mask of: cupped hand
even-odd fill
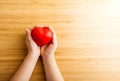
[[[26,35],[27,33],[26,40],[26,44],[28,49],[28,53],[37,54],[35,55],[40,55],[40,48],[34,41],[31,36],[31,30],[30,29],[26,29]]]
[[[51,27],[49,27],[50,29],[53,33],[53,37],[52,41],[48,44],[40,47],[40,52],[42,57],[48,57],[52,55],[53,56],[55,51],[57,47],[57,41],[56,34],[53,28]]]

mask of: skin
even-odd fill
[[[53,35],[53,39],[51,43],[43,46],[41,47],[37,46],[37,45],[33,40],[31,36],[31,30],[27,29],[26,30],[26,35],[27,33],[26,40],[26,45],[28,49],[28,51],[27,55],[24,60],[23,62],[17,71],[11,79],[10,81],[29,81],[33,71],[40,55],[41,55],[43,62],[45,70],[46,78],[47,81],[64,81],[64,80],[57,65],[54,55],[54,53],[57,47],[57,40],[56,35],[54,30],[50,27],[51,31],[52,29]]]

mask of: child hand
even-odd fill
[[[50,27],[49,27],[53,33],[53,38],[51,43],[40,47],[41,56],[44,57],[48,57],[52,55],[53,56],[55,51],[57,47],[57,40],[55,31]]]
[[[28,53],[30,53],[40,55],[40,47],[38,46],[37,45],[34,41],[31,36],[31,30],[27,29],[26,30],[26,35],[27,33],[26,40],[26,44],[28,49]]]

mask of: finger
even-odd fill
[[[46,26],[54,33],[55,33],[54,29],[50,26]]]
[[[38,24],[35,26],[33,27],[40,27],[40,25]]]
[[[48,45],[47,44],[45,45],[40,47],[41,51],[42,50],[46,49]]]
[[[57,45],[57,39],[56,34],[53,28],[51,27],[49,27],[50,29],[53,33],[53,37],[52,41],[53,45]]]
[[[53,45],[57,45],[57,40],[56,35],[57,34],[53,33],[53,37],[52,41]]]
[[[41,26],[41,28],[45,26],[41,25],[39,25],[40,28]]]
[[[45,26],[41,25],[38,24],[34,27],[43,27]]]
[[[26,44],[28,48],[28,41],[29,43],[28,36],[28,31],[27,33],[28,29],[26,29]]]
[[[30,29],[26,29],[27,37],[27,39],[31,41],[32,39],[31,34],[31,30]]]
[[[28,29],[26,29],[25,33],[26,31],[26,41],[28,41]]]
[[[28,37],[29,36],[30,30],[28,29],[26,29],[26,33]]]

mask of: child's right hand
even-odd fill
[[[54,53],[57,47],[57,40],[55,30],[54,32],[53,28],[49,27],[53,33],[53,38],[51,43],[43,46],[41,47],[40,48],[41,51],[40,52],[42,57],[45,58],[43,57],[47,58],[45,57],[49,58],[50,56],[54,56]]]

